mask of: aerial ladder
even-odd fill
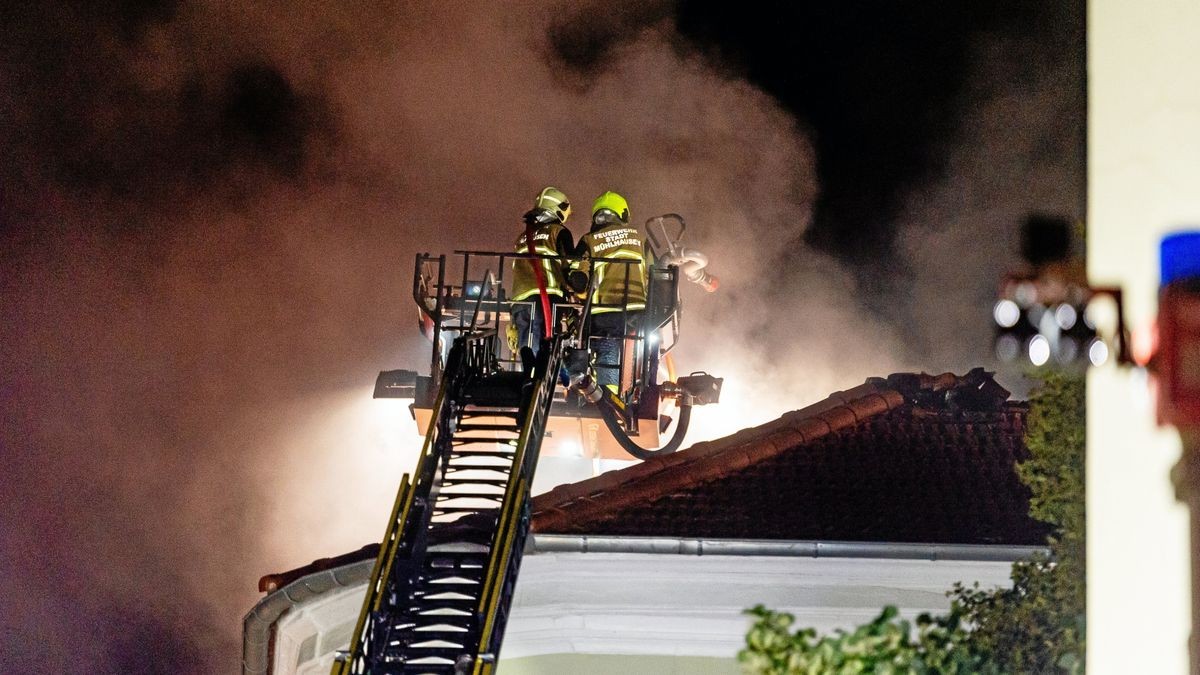
[[[584,418],[601,419],[620,446],[642,458],[674,451],[682,438],[691,406],[717,401],[722,380],[700,373],[658,383],[660,358],[672,347],[678,330],[678,283],[680,271],[695,281],[698,256],[670,258],[672,245],[662,259],[679,263],[654,268],[642,325],[624,338],[618,362],[602,366],[619,370],[624,390],[619,393],[567,376],[566,360],[587,352],[586,319],[591,303],[560,306],[536,353],[506,353],[501,327],[512,306],[503,296],[503,272],[513,258],[542,258],[536,255],[458,251],[462,269],[459,283],[449,282],[446,256],[417,255],[413,294],[425,333],[434,342],[430,377],[420,377],[409,371],[384,371],[376,384],[376,396],[413,398],[412,411],[426,437],[413,475],[403,476],[348,649],[338,653],[332,675],[392,675],[409,674],[488,675],[495,670],[530,524],[530,490],[548,426]],[[676,428],[673,437],[658,448],[646,448],[633,439],[655,440],[672,421]],[[495,263],[483,273],[472,269],[472,261]],[[661,413],[668,403],[680,408],[673,418]]]

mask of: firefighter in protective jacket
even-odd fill
[[[589,334],[595,339],[594,362],[597,382],[617,391],[619,381],[628,380],[628,374],[620,371],[629,369],[631,354],[622,357],[622,351],[630,345],[623,338],[636,336],[646,302],[647,270],[651,263],[645,240],[637,228],[630,224],[628,202],[619,194],[609,191],[600,195],[593,204],[591,230],[581,238],[579,247],[583,256],[581,269],[591,274]]]
[[[524,228],[515,241],[515,252],[519,254],[531,253],[544,256],[556,256],[560,258],[514,259],[513,266],[511,325],[517,335],[509,334],[512,352],[519,352],[521,347],[529,347],[536,353],[544,332],[545,314],[566,296],[564,265],[565,257],[575,254],[575,246],[572,235],[565,225],[571,209],[567,196],[555,187],[545,187],[535,198],[534,207],[523,216]],[[547,298],[544,304],[539,286],[544,286]]]
[[[645,240],[637,228],[629,224],[629,211],[627,202],[621,195],[610,191],[599,196],[594,203],[591,230],[581,238],[580,248],[585,257],[583,265],[593,275],[591,315],[595,316],[617,312],[638,312],[644,309],[646,301],[647,255]]]

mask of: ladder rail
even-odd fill
[[[564,337],[559,336],[544,344],[534,368],[518,396],[496,398],[479,410],[480,387],[496,376],[513,386],[521,381],[519,374],[495,370],[495,330],[482,329],[456,339],[447,359],[430,424],[413,478],[404,475],[347,652],[341,652],[331,671],[332,675],[386,675],[421,672],[490,673],[494,670],[529,527],[529,493],[557,382]],[[487,418],[489,404],[518,410],[513,450],[461,450],[462,444],[507,442],[474,435],[496,425],[487,421],[468,421],[473,416]],[[442,598],[430,589],[453,590],[456,584],[474,585],[461,619],[437,621],[430,612],[430,598]],[[460,525],[480,535],[478,552],[464,554],[477,562],[453,562],[442,545]],[[451,478],[453,471],[481,470],[506,474],[503,491],[492,493],[485,486],[497,483],[495,478],[480,478],[473,490],[445,491],[447,483],[471,485],[472,478]],[[477,454],[508,462],[477,467],[470,461]],[[458,505],[455,497],[491,501],[493,506]],[[461,602],[467,598],[432,602]],[[461,511],[461,521],[452,517]]]
[[[377,555],[374,563],[364,599],[364,609],[359,614],[351,640],[351,648],[340,661],[335,661],[331,675],[349,675],[353,662],[363,657],[365,646],[361,642],[370,612],[378,609],[383,589],[381,570],[390,568],[399,540],[397,522],[402,522],[407,515],[406,509],[411,490],[408,474],[403,474],[388,526],[383,539],[384,544]]]
[[[431,487],[423,479],[437,460],[433,457],[442,424],[438,423],[448,412],[446,391],[453,373],[448,371],[435,403],[438,419],[431,423],[414,473],[416,477],[410,486],[408,473],[403,476],[389,524],[383,539],[384,543],[376,560],[348,651],[340,661],[335,661],[331,675],[349,675],[360,672],[367,672],[365,660],[370,639],[373,634],[372,617],[380,611],[386,588],[391,580],[397,554],[410,521],[410,516],[419,487]]]
[[[517,444],[517,455],[514,459],[515,474],[506,491],[503,510],[491,556],[485,589],[480,598],[479,611],[483,624],[473,672],[477,675],[491,672],[501,636],[496,634],[497,616],[501,609],[506,583],[515,571],[510,568],[514,555],[520,555],[514,549],[520,532],[528,527],[519,521],[526,516],[529,490],[557,379],[562,341],[560,337],[554,339],[547,348],[545,364],[541,366],[530,400],[526,419]],[[494,656],[490,661],[480,657],[490,652]]]
[[[595,274],[590,280],[577,335],[558,334],[544,341],[530,373],[513,356],[505,358],[501,337],[501,316],[510,311],[503,287],[505,259],[541,259],[546,256],[461,251],[461,270],[448,272],[445,256],[418,255],[413,294],[425,320],[432,324],[433,356],[430,379],[439,384],[430,421],[414,473],[403,476],[348,648],[338,654],[330,675],[491,675],[495,671],[530,528],[530,493],[559,378],[560,364],[567,342],[582,339],[594,296]],[[661,330],[677,315],[677,285],[666,292],[673,302],[655,317],[654,327]],[[472,260],[499,256],[499,275],[489,268],[478,282],[471,272]],[[631,336],[627,328],[621,338],[643,344],[652,326],[643,323]],[[628,282],[631,272],[629,260],[592,258],[592,262],[620,263]],[[677,269],[667,270],[666,281],[677,281]],[[639,351],[637,365],[653,361]],[[647,288],[647,300],[659,298],[654,288]],[[628,302],[620,302],[622,316],[629,312]],[[623,349],[619,358],[622,372],[627,358]],[[460,286],[448,281],[461,273]]]

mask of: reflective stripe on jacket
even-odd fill
[[[563,297],[564,283],[562,265],[557,259],[543,259],[539,261],[527,259],[517,259],[513,261],[512,301],[520,301],[538,293],[537,281],[533,265],[540,262],[544,271],[545,282],[548,295]],[[570,255],[570,251],[561,252],[557,250],[558,237],[565,227],[557,222],[534,228],[533,235],[535,254],[551,256]],[[515,251],[520,254],[528,253],[527,240],[524,230],[515,243]]]
[[[644,240],[636,228],[628,225],[618,223],[589,232],[581,238],[589,257],[632,261],[628,263],[608,262],[601,259],[584,263],[590,267],[593,277],[592,314],[629,310],[633,311],[645,309],[646,300],[646,261]]]

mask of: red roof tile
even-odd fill
[[[540,533],[728,538],[955,543],[1042,544],[1048,529],[1027,516],[1029,492],[1016,478],[1013,464],[1029,456],[1023,441],[1026,405],[1007,401],[1008,393],[979,368],[966,375],[897,374],[865,383],[759,426],[576,483],[559,486],[532,499],[533,531]],[[375,556],[378,543],[362,550],[262,579],[260,589],[276,588],[313,571]]]
[[[763,425],[588,480],[558,487],[533,499],[533,529],[545,533],[771,539],[813,539],[900,542],[1043,544],[1047,528],[1028,517],[1028,491],[1017,479],[1013,465],[1028,455],[1023,443],[1025,405],[1006,401],[1008,393],[978,368],[965,376],[901,374],[876,379]]]

